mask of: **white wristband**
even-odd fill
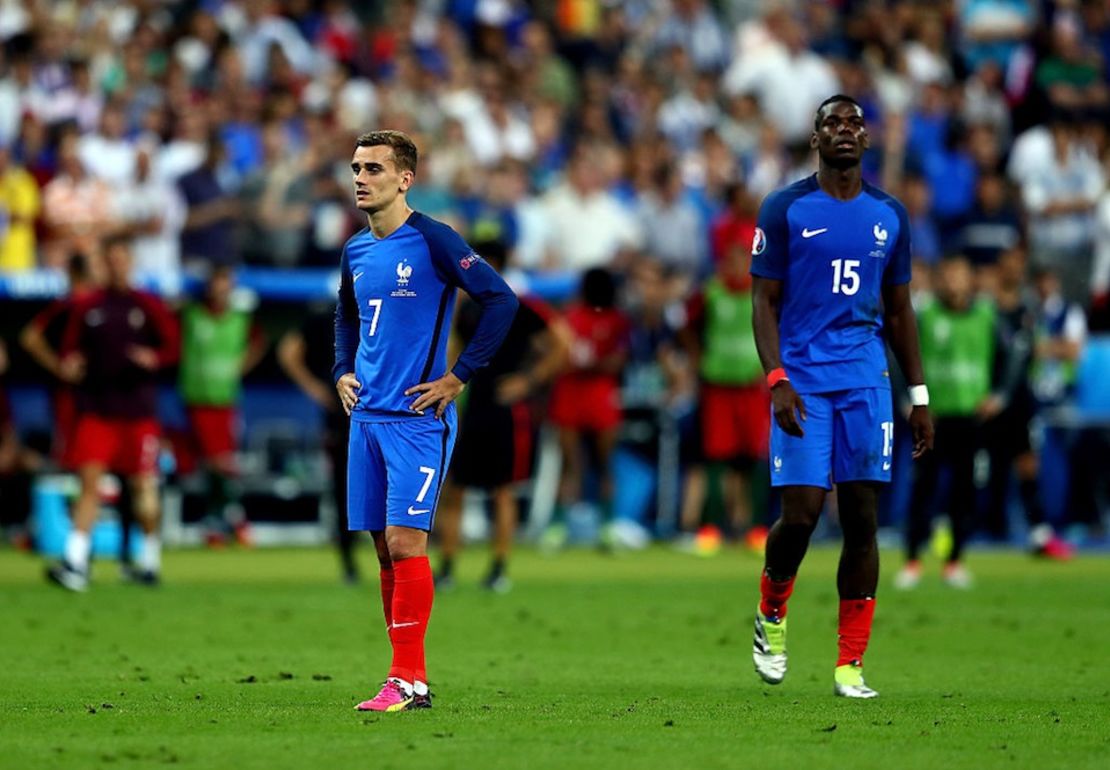
[[[909,395],[912,406],[917,407],[929,406],[929,393],[926,385],[921,384],[919,385],[913,385],[908,388]]]

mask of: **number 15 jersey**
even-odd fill
[[[849,201],[837,200],[821,190],[815,174],[769,195],[762,204],[752,248],[752,275],[782,281],[782,298],[779,310],[780,352],[783,366],[798,393],[821,393],[864,388],[891,388],[883,337],[882,287],[910,282],[910,230],[906,210],[895,198],[865,182],[861,193]]]

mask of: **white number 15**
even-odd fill
[[[856,270],[861,264],[860,260],[847,260],[837,259],[832,261],[833,273],[833,283],[832,290],[833,294],[841,293],[847,295],[854,295],[859,290],[860,284],[859,274]]]

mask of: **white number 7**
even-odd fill
[[[430,467],[420,466],[419,471],[425,474],[426,478],[415,501],[422,504],[436,472],[436,470]]]
[[[375,335],[382,304],[382,299],[372,299],[368,300],[368,305],[374,310],[370,325],[369,336],[373,336]]]

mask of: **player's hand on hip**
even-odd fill
[[[804,402],[788,380],[780,380],[771,390],[773,412],[776,422],[783,431],[789,435],[801,438],[804,434],[801,424],[806,420],[806,413]]]
[[[358,397],[357,392],[361,385],[353,373],[345,373],[336,381],[336,388],[341,404],[349,417],[353,409],[357,405]]]
[[[147,371],[153,371],[159,368],[160,361],[157,351],[150,347],[133,345],[128,348],[126,354],[129,360],[138,367]]]
[[[416,393],[422,394],[411,404],[410,409],[414,412],[423,415],[426,409],[436,406],[435,415],[437,419],[441,418],[448,405],[464,390],[465,384],[449,371],[446,375],[434,381],[423,383],[410,387],[403,394],[407,396]]]
[[[934,441],[934,428],[932,419],[927,407],[919,406],[913,408],[909,416],[909,422],[912,432],[914,443],[912,457],[916,459],[922,456],[925,452],[933,449]]]

